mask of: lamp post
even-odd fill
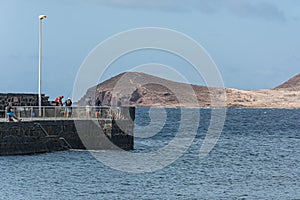
[[[40,15],[39,18],[40,25],[38,26],[40,26],[39,33],[39,68],[38,85],[38,94],[39,110],[39,116],[40,118],[42,114],[41,109],[42,104],[41,83],[41,72],[42,68],[41,70],[42,64],[42,20],[46,18],[46,15]]]

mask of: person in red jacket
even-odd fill
[[[57,106],[62,106],[63,105],[62,100],[64,97],[65,96],[59,96],[55,99],[56,105]]]

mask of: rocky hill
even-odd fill
[[[276,87],[275,89],[281,89],[294,90],[298,90],[299,92],[300,88],[300,74],[298,74],[282,84]]]
[[[84,99],[90,97],[94,100],[98,95],[103,102],[103,103],[108,102],[113,105],[117,105],[118,103],[134,105],[135,106],[152,106],[175,107],[246,107],[269,108],[300,108],[300,74],[296,76],[279,86],[273,89],[261,90],[242,90],[227,88],[211,88],[203,86],[193,85],[171,81],[147,74],[134,72],[127,72],[118,75],[89,89],[84,97],[78,102],[82,105],[84,105]]]

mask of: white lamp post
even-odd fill
[[[42,114],[41,107],[42,103],[41,88],[41,75],[42,59],[42,20],[46,18],[46,16],[44,15],[40,15],[39,18],[40,23],[39,38],[39,72],[38,83],[39,81],[38,88],[38,93],[39,109],[39,116],[40,118]]]

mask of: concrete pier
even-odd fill
[[[103,150],[114,149],[132,150],[134,148],[133,125],[133,120],[126,120],[96,119],[91,120],[46,120],[38,121],[16,122],[0,122],[0,155],[19,155],[41,153],[72,149]]]
[[[102,150],[114,149],[132,150],[134,147],[134,138],[133,134],[135,114],[135,107],[126,106],[118,107],[99,107],[99,119],[94,116],[95,108],[92,108],[94,112],[87,117],[86,106],[80,106],[72,107],[72,114],[70,118],[65,118],[64,113],[64,107],[60,106],[52,106],[46,95],[42,94],[42,116],[37,116],[37,94],[9,93],[0,93],[0,155],[19,155],[40,153],[58,151],[73,149]],[[17,116],[23,120],[20,122],[7,122],[6,113],[6,106],[9,105],[13,107]]]

